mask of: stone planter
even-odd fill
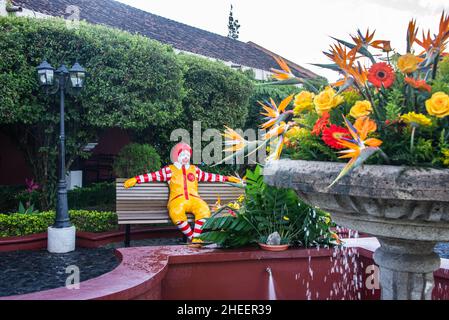
[[[380,279],[383,300],[430,299],[434,284],[433,273],[440,265],[440,258],[433,251],[436,242],[449,242],[449,170],[443,170],[390,166],[365,166],[355,170],[330,189],[328,187],[346,164],[339,163],[284,160],[267,163],[264,172],[265,180],[269,185],[295,189],[299,196],[307,202],[331,213],[334,221],[339,225],[376,236],[382,245],[374,254],[375,261],[380,267]]]

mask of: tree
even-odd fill
[[[231,3],[231,7],[229,15],[228,32],[228,37],[232,39],[237,40],[239,37],[239,32],[240,24],[239,24],[237,19],[234,19],[233,14],[233,7]]]
[[[54,67],[64,63],[70,66],[77,60],[86,68],[89,74],[86,85],[79,97],[66,96],[66,131],[67,171],[76,157],[85,157],[89,155],[83,149],[86,144],[96,140],[100,131],[105,128],[116,127],[126,129],[141,130],[152,124],[163,126],[177,118],[182,113],[183,81],[182,65],[171,48],[142,36],[134,35],[114,29],[92,25],[82,22],[77,29],[67,28],[64,19],[32,19],[13,17],[1,17],[0,22],[0,130],[13,140],[23,152],[36,181],[42,188],[41,208],[45,209],[53,207],[56,193],[59,115],[58,105],[59,97],[46,95],[39,87],[36,74],[36,68],[42,60],[47,59]]]
[[[248,114],[249,100],[254,90],[253,82],[243,73],[232,69],[221,62],[210,61],[206,59],[187,54],[179,54],[178,58],[183,65],[183,86],[185,93],[182,102],[183,110],[181,116],[165,126],[156,126],[152,124],[145,130],[133,137],[134,141],[151,144],[157,149],[163,159],[168,159],[171,144],[170,135],[173,130],[180,128],[187,129],[192,135],[193,122],[201,122],[201,130],[214,129],[223,130],[224,125],[235,128],[243,128]]]

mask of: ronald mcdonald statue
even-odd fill
[[[241,181],[237,178],[218,175],[204,172],[195,166],[190,165],[190,159],[192,155],[192,149],[187,143],[179,143],[171,150],[171,160],[173,164],[165,167],[158,171],[137,176],[128,180],[124,184],[124,188],[130,188],[138,184],[153,182],[167,182],[170,189],[168,205],[167,205],[170,218],[177,227],[187,238],[193,246],[201,246],[202,242],[200,238],[205,220],[211,216],[210,208],[206,202],[199,197],[198,190],[198,182],[223,182],[240,183]],[[186,213],[192,213],[195,217],[195,224],[193,231],[189,225]]]

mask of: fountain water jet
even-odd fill
[[[269,275],[268,286],[268,299],[271,300],[277,300],[276,292],[274,282],[274,278],[272,272],[272,270],[269,266],[268,268],[267,266],[266,271]]]

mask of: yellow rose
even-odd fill
[[[418,114],[414,112],[409,113],[401,116],[401,118],[404,122],[413,126],[430,126],[432,123],[431,119],[422,114]]]
[[[418,68],[419,63],[423,60],[422,59],[410,53],[405,55],[404,55],[399,58],[397,64],[398,67],[401,72],[408,74],[415,72]]]
[[[431,98],[425,102],[427,111],[430,115],[435,116],[439,118],[441,118],[445,117],[449,115],[449,96],[443,92],[438,92],[434,94],[433,94]]]
[[[373,111],[372,106],[370,102],[366,100],[362,101],[357,101],[351,109],[350,114],[353,118],[357,119],[363,117],[369,116],[372,112]]]
[[[314,98],[314,102],[316,111],[320,116],[325,112],[328,112],[339,105],[344,102],[344,98],[340,95],[337,95],[334,89],[328,87]]]
[[[295,96],[294,105],[294,112],[296,116],[305,110],[309,110],[313,108],[313,100],[315,96],[314,93],[312,93],[308,91],[303,91],[301,92]]]

